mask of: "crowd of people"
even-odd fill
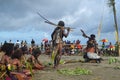
[[[0,53],[2,56],[0,59],[0,72],[1,70],[0,74],[4,74],[2,75],[0,75],[0,80],[2,79],[3,80],[30,80],[32,79],[32,75],[34,71],[34,70],[31,69],[35,69],[42,70],[44,67],[40,62],[38,59],[38,58],[41,53],[40,49],[36,46],[34,44],[34,47],[32,43],[31,48],[28,48],[26,41],[25,41],[24,45],[22,40],[21,45],[20,44],[19,40],[17,40],[17,43],[5,42],[0,48]],[[31,56],[27,57],[25,56],[25,54],[29,54]]]
[[[31,71],[31,68],[38,69],[40,70],[44,68],[44,67],[40,62],[38,59],[39,55],[42,54],[50,55],[50,57],[53,53],[54,51],[54,63],[53,67],[56,68],[57,68],[60,62],[62,55],[73,55],[78,54],[82,55],[85,60],[85,62],[90,62],[88,61],[95,60],[98,64],[98,62],[100,63],[102,58],[101,57],[100,55],[106,52],[104,52],[105,50],[103,46],[100,50],[98,47],[98,44],[95,39],[97,37],[93,34],[89,35],[91,36],[86,35],[84,31],[82,29],[81,31],[84,37],[88,39],[86,46],[85,48],[82,44],[81,46],[81,41],[79,40],[73,41],[75,42],[65,41],[63,40],[63,36],[64,37],[68,38],[66,37],[68,36],[71,29],[72,28],[67,28],[65,27],[65,23],[63,21],[59,21],[57,26],[51,35],[52,40],[50,41],[46,40],[42,41],[40,45],[36,45],[35,41],[33,38],[31,41],[31,45],[28,46],[28,45],[27,41],[21,41],[17,40],[16,43],[12,43],[12,40],[8,41],[10,42],[5,41],[4,44],[1,44],[0,49],[0,51],[4,54],[1,59],[0,62],[0,66],[5,66],[5,68],[4,69],[0,67],[3,72],[6,71],[7,75],[5,78],[10,78],[14,75],[16,75],[14,80],[29,80],[28,77],[34,71]],[[24,55],[26,54],[31,56],[27,58]],[[11,65],[13,68],[12,67],[12,71],[10,67],[7,67]],[[22,78],[23,79],[18,79],[18,78]],[[112,45],[110,42],[110,46]],[[65,30],[66,28],[67,32]],[[110,48],[109,52],[111,50]],[[27,69],[30,68],[29,70]]]

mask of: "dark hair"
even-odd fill
[[[41,52],[39,48],[35,48],[37,49],[33,49],[32,55],[36,58],[41,54]]]
[[[21,58],[23,54],[23,53],[21,49],[16,49],[12,55],[12,59],[16,59],[14,58],[18,59],[22,59]]]
[[[93,34],[90,35],[91,38],[95,38],[95,35]]]
[[[13,52],[14,44],[12,43],[4,43],[4,44],[1,48],[1,50],[5,52],[5,55],[10,56],[11,56],[12,52]]]
[[[60,26],[64,26],[65,25],[63,21],[59,21],[58,24]]]

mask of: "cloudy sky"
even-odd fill
[[[29,44],[32,38],[38,43],[39,43],[43,40],[41,39],[47,38],[50,40],[51,40],[51,36],[50,36],[55,27],[56,26],[54,26],[44,23],[44,20],[36,13],[38,12],[40,13],[49,20],[57,24],[59,20],[63,20],[65,22],[65,26],[69,26],[75,28],[74,31],[70,32],[69,36],[66,38],[63,39],[65,40],[71,40],[71,41],[79,39],[80,41],[81,39],[81,44],[86,44],[87,39],[82,37],[82,35],[80,31],[80,29],[83,29],[87,35],[94,34],[98,37],[98,27],[100,24],[101,21],[102,23],[102,25],[101,34],[99,38],[96,38],[99,43],[101,39],[105,38],[109,40],[109,42],[115,43],[115,35],[114,30],[115,32],[114,23],[114,19],[112,9],[107,5],[108,1],[109,0],[0,0],[0,42],[8,41],[11,40],[14,42],[17,40],[27,40],[27,41]],[[118,23],[119,31],[120,31],[120,8],[119,10],[120,1],[118,0],[116,0],[117,19]],[[102,17],[103,15],[103,19]]]

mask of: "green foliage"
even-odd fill
[[[32,75],[32,80],[33,80],[33,77],[32,66],[29,62],[26,61],[25,64],[27,69],[31,70],[30,71],[31,77]]]
[[[50,67],[53,66],[53,63],[51,62],[45,62],[42,64],[46,67]]]
[[[109,64],[116,63],[120,63],[120,60],[116,58],[112,57],[110,58],[109,59]],[[120,70],[120,65],[116,64],[114,68],[115,69]]]
[[[4,65],[0,65],[0,71],[4,71],[3,70],[5,71],[6,70],[6,66]]]
[[[0,72],[0,80],[5,80],[6,75],[6,71],[4,72]]]
[[[114,69],[119,69],[120,71],[120,66],[115,66]]]
[[[87,69],[81,68],[76,68],[74,69],[62,69],[57,71],[61,74],[68,75],[88,75],[92,73],[93,72]]]
[[[109,64],[116,63],[118,62],[118,59],[113,57],[109,58],[108,62],[109,60]]]

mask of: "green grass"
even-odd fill
[[[61,74],[68,75],[88,75],[92,73],[92,71],[87,69],[81,68],[76,68],[74,69],[61,69],[57,71]]]

